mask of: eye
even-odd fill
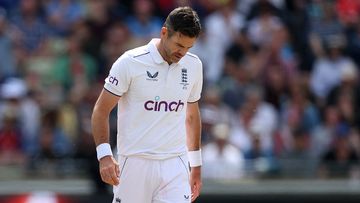
[[[180,48],[185,48],[185,47],[178,43],[177,42],[177,46]]]

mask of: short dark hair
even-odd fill
[[[184,35],[190,37],[198,37],[201,31],[201,27],[200,20],[197,14],[192,8],[188,7],[179,7],[175,9],[167,16],[164,26],[168,29],[169,33],[169,37],[170,36],[175,32],[179,32]]]

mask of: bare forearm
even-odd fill
[[[96,146],[97,146],[102,143],[109,143],[109,116],[103,113],[98,109],[95,106],[91,121],[92,125],[92,132]]]
[[[186,123],[187,135],[187,145],[189,152],[188,151],[189,164],[191,168],[190,181],[192,196],[191,200],[192,202],[199,196],[201,189],[202,185],[201,178],[201,151],[199,151],[201,146],[201,125],[200,114],[199,110],[198,103],[190,104],[188,107]]]
[[[103,143],[109,143],[109,117],[110,113],[119,100],[119,97],[115,96],[109,92],[104,89],[103,89],[94,107],[91,121],[92,127],[92,131],[94,139],[96,146]]]
[[[187,130],[187,146],[189,151],[195,151],[200,149],[201,143],[201,127],[200,114],[199,112],[195,112],[197,113],[193,114],[187,118],[186,122]]]

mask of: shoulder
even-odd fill
[[[136,48],[132,49],[131,49],[122,54],[115,62],[114,64],[120,64],[132,62],[135,60],[141,60],[145,58],[150,56],[150,52],[148,48],[148,46],[143,46],[139,47]]]
[[[189,52],[187,52],[185,56],[183,58],[183,62],[187,64],[198,66],[201,66],[202,68],[202,63],[198,56]]]
[[[126,56],[130,58],[139,58],[143,56],[149,55],[150,53],[150,51],[148,45],[144,45],[144,46],[139,47],[129,50],[126,52],[125,53]]]

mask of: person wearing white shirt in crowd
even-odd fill
[[[230,127],[227,123],[219,123],[214,125],[211,132],[212,132],[213,141],[202,147],[203,159],[204,164],[203,171],[204,171],[203,176],[205,178],[226,179],[230,179],[239,178],[243,176],[244,162],[244,156],[240,149],[229,143],[229,139]]]

